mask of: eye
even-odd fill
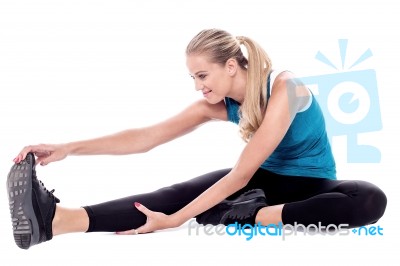
[[[198,76],[201,80],[205,79],[207,75],[203,74],[199,74]]]

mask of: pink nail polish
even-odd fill
[[[137,207],[137,208],[141,206],[141,204],[137,202],[134,203],[135,207]]]

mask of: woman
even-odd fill
[[[272,71],[270,60],[265,52],[256,42],[246,37],[234,37],[223,30],[211,29],[202,31],[193,38],[187,47],[187,66],[194,81],[196,90],[201,91],[205,99],[196,102],[175,116],[161,123],[144,128],[127,130],[116,134],[95,139],[56,145],[37,145],[25,147],[14,160],[15,164],[10,171],[7,183],[15,240],[18,246],[26,249],[33,245],[49,240],[56,235],[72,232],[114,231],[123,234],[137,234],[179,226],[194,216],[199,223],[208,224],[250,223],[271,224],[301,224],[306,226],[311,224],[334,225],[345,224],[349,227],[356,227],[376,222],[384,213],[386,206],[386,196],[377,186],[363,181],[336,180],[335,164],[326,132],[322,112],[310,91],[288,71]],[[36,177],[34,153],[42,166],[63,159],[70,155],[117,154],[129,154],[146,152],[166,142],[190,132],[199,125],[212,120],[230,121],[238,124],[243,140],[248,142],[233,168],[217,171],[146,194],[136,195],[82,208],[68,209],[58,205],[59,201]],[[248,58],[243,55],[241,46],[247,50]]]

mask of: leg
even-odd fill
[[[87,232],[89,225],[89,218],[85,209],[81,208],[71,209],[63,207],[57,205],[56,208],[55,215],[52,222],[52,226],[53,236],[67,233],[78,232]]]
[[[274,174],[268,171],[260,169],[253,178],[249,185],[253,187],[256,186],[264,188],[267,199],[268,207],[261,209],[256,216],[256,222],[260,222],[265,225],[272,223],[277,223],[281,221],[285,224],[293,224],[296,222],[303,225],[316,224],[320,221],[322,225],[337,224],[347,224],[351,227],[361,226],[375,222],[383,215],[386,205],[386,196],[379,188],[372,184],[364,181],[331,180],[319,178],[299,177],[283,176]]]
[[[43,183],[37,178],[35,168],[35,156],[30,152],[25,159],[12,167],[7,178],[7,190],[15,243],[21,248],[26,249],[32,246],[52,239],[53,235],[57,235],[71,232],[112,231],[123,231],[136,228],[144,224],[146,216],[133,207],[133,203],[137,201],[144,204],[153,210],[170,214],[180,209],[227,174],[231,169],[219,170],[184,182],[149,193],[124,198],[78,209],[67,209],[56,204],[61,201],[51,191],[47,190]]]
[[[263,225],[274,224],[278,224],[282,222],[282,212],[284,205],[285,204],[280,204],[278,205],[268,206],[263,208],[258,211],[255,218],[255,222],[256,224],[260,223]]]
[[[137,228],[146,222],[146,216],[135,208],[133,205],[134,202],[140,202],[153,211],[158,211],[167,214],[171,214],[177,211],[186,205],[228,173],[231,169],[224,169],[200,176],[190,180],[157,190],[153,192],[131,196],[91,206],[85,206],[84,209],[86,210],[89,220],[88,232],[108,231],[107,232],[123,231]],[[82,225],[78,228],[84,228]]]
[[[304,200],[285,204],[282,213],[282,222],[292,224],[295,222],[300,223],[305,225],[310,224],[318,224],[318,222],[325,226],[332,224],[336,225],[343,224],[347,224],[349,228],[362,226],[374,223],[380,219],[383,215],[386,207],[387,201],[385,194],[379,188],[372,184],[364,181],[342,181],[332,180],[326,191],[322,193]]]

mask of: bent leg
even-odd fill
[[[146,222],[146,216],[133,206],[134,202],[139,202],[153,211],[162,212],[166,214],[171,214],[181,209],[190,202],[215,183],[227,174],[232,169],[223,169],[206,174],[181,183],[176,184],[171,186],[162,188],[153,192],[136,195],[110,201],[95,205],[84,207],[89,218],[89,224],[87,232],[95,232],[104,231],[109,232],[124,231],[138,228]]]
[[[295,222],[305,225],[314,224],[318,225],[318,222],[325,226],[331,224],[347,224],[351,227],[356,227],[366,225],[375,222],[383,216],[387,202],[384,192],[375,185],[368,182],[357,180],[333,180],[321,178],[294,176],[287,176],[276,174],[264,169],[259,169],[250,181],[247,187],[254,188],[262,188],[265,193],[268,206],[259,211],[256,218],[256,222],[260,222],[265,225],[281,221],[285,224],[290,224],[294,225]]]
[[[348,224],[348,227],[357,227],[369,224],[374,223],[383,216],[387,203],[387,199],[384,193],[376,186],[370,183],[363,181],[349,181],[329,180],[329,182],[325,182],[323,189],[322,187],[323,192],[304,200],[285,204],[282,211],[282,221],[286,224],[293,224],[296,222],[303,225],[316,224],[320,223],[324,226],[331,224],[337,225],[342,224]]]

